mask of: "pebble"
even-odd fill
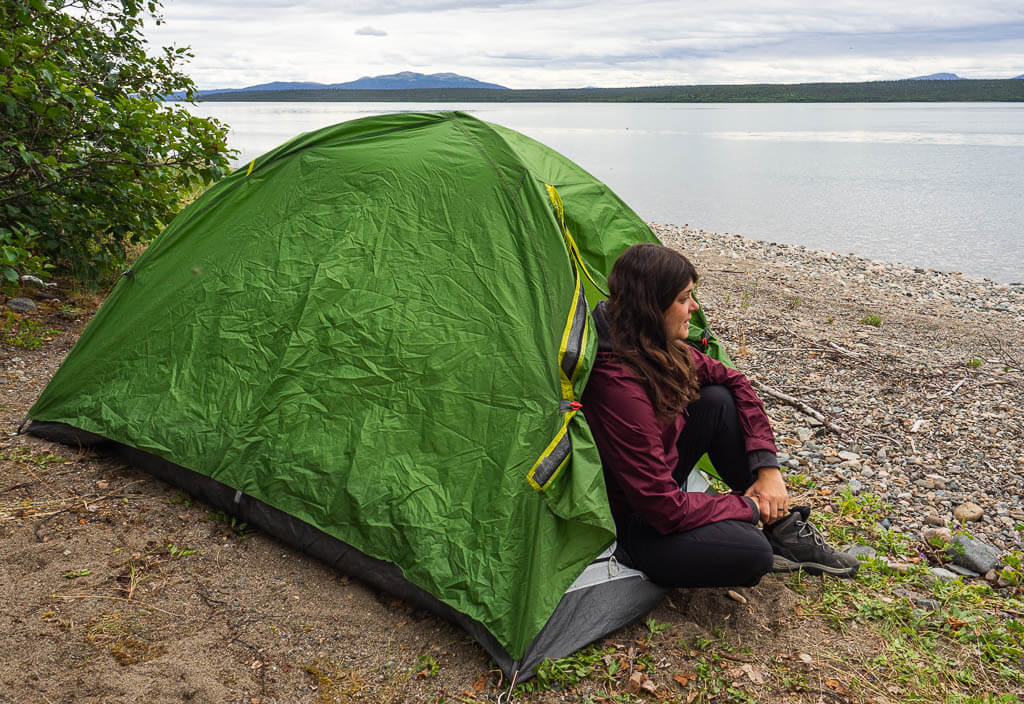
[[[936,539],[941,541],[944,545],[952,542],[953,537],[949,528],[943,527],[925,529],[923,533],[924,540],[929,543]]]
[[[934,576],[943,581],[951,581],[958,578],[957,574],[947,569],[939,567],[934,567],[929,570]]]
[[[732,599],[737,602],[741,604],[747,604],[748,602],[746,598],[737,592],[733,590],[728,590],[727,595]]]
[[[975,578],[980,577],[981,574],[973,570],[961,566],[954,563],[946,565],[946,568],[958,575],[966,577]]]
[[[969,501],[954,508],[954,517],[963,524],[970,522],[978,522],[982,517],[985,511],[978,504]]]
[[[843,551],[859,559],[862,557],[868,559],[875,557],[878,553],[872,546],[859,544],[846,547]]]

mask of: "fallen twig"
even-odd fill
[[[860,359],[863,357],[858,353],[854,352],[841,347],[837,344],[831,341],[827,341],[828,346],[833,350],[843,355],[849,356],[855,358]]]
[[[946,396],[951,396],[956,393],[956,392],[969,378],[965,376],[951,389],[947,392]]]
[[[84,594],[66,595],[51,594],[49,598],[54,599],[70,600],[83,599],[98,599],[127,602],[139,605],[139,609],[158,611],[173,617],[178,618],[183,617],[189,620],[197,620],[197,618],[183,613],[177,613],[169,611],[150,605],[143,606],[139,602],[122,597],[103,595],[88,595]]]
[[[843,435],[846,431],[846,429],[828,420],[822,413],[796,398],[770,387],[755,379],[751,379],[752,384],[760,391],[775,398],[795,407],[805,414],[819,421],[827,428],[838,435]]]

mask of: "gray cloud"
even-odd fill
[[[1024,72],[1024,4],[1000,0],[943,0],[895,5],[889,0],[759,0],[758,4],[743,0],[632,0],[424,0],[349,0],[343,3],[329,0],[177,0],[164,6],[165,25],[146,28],[153,45],[191,45],[196,57],[187,70],[202,87],[231,87],[277,80],[336,82],[406,70],[428,73],[453,72],[515,88],[636,85],[683,83],[797,82],[827,80],[873,80],[951,71],[970,78],[1010,77]],[[388,36],[388,41],[351,41],[352,36]]]

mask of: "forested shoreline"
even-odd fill
[[[761,103],[812,102],[834,103],[893,102],[1024,102],[1024,79],[984,80],[958,80],[911,80],[837,83],[707,85],[562,89],[505,89],[456,88],[399,90],[311,89],[295,90],[241,90],[199,94],[200,101],[317,102],[651,102],[680,103]]]

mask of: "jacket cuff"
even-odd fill
[[[769,450],[756,450],[748,453],[748,466],[752,475],[758,469],[762,467],[780,467],[776,453]]]
[[[745,499],[752,511],[753,517],[751,523],[756,524],[760,519],[760,515],[757,503],[755,500],[748,496],[742,496],[741,498]]]

